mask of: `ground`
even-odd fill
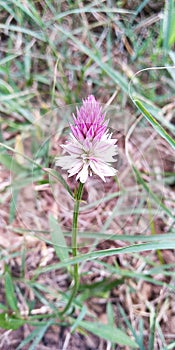
[[[173,1],[159,3],[134,1],[103,1],[92,4],[87,1],[25,1],[20,3],[9,0],[0,4],[1,30],[0,71],[2,78],[0,82],[0,190],[1,194],[0,221],[0,313],[0,350],[26,349],[71,350],[105,349],[126,350],[134,348],[111,339],[119,328],[126,337],[136,341],[139,349],[159,350],[175,348],[174,234],[175,230],[175,172],[173,143],[175,114],[174,109],[174,70],[165,68],[174,62],[174,47],[173,26],[168,25],[173,19]],[[106,112],[110,130],[117,140],[118,152],[116,163],[117,175],[103,182],[96,176],[91,177],[85,185],[79,216],[79,229],[80,283],[79,290],[68,313],[62,318],[59,313],[68,299],[72,285],[71,250],[71,231],[74,201],[64,186],[63,179],[67,182],[74,195],[77,181],[55,167],[55,157],[62,153],[61,144],[67,140],[71,116],[90,93],[94,95]],[[142,102],[142,110],[138,110],[134,104],[135,97]],[[54,231],[48,218],[52,216],[58,225]],[[13,325],[23,319],[20,328]],[[60,181],[53,171],[63,176]],[[70,259],[67,266],[65,261],[68,255]],[[157,65],[165,67],[159,71]],[[150,119],[149,112],[156,120]]]

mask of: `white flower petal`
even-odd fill
[[[81,168],[82,170],[83,162],[80,160],[78,160],[76,164],[76,162],[72,163],[74,164],[68,165],[72,168],[68,170],[69,176],[70,177],[80,172]]]
[[[95,157],[105,162],[112,162],[117,160],[113,158],[117,153],[117,145],[111,145],[108,143],[103,141],[99,141],[94,147],[94,157]]]
[[[87,181],[88,175],[88,169],[89,165],[88,164],[84,164],[83,168],[82,169],[78,174],[76,178],[77,181],[79,178],[81,183],[85,183]]]
[[[77,159],[73,158],[70,154],[70,156],[63,156],[56,158],[56,161],[55,165],[63,168],[64,169],[69,169],[71,163],[75,161]]]
[[[93,172],[97,175],[105,182],[106,182],[105,177],[106,176],[112,176],[116,175],[116,173],[117,171],[112,167],[106,163],[98,161],[98,160],[94,161],[90,161],[90,166]]]
[[[115,176],[117,172],[117,170],[109,165],[105,163],[101,163],[100,165],[99,163],[100,168],[104,175],[105,176]]]
[[[69,143],[65,145],[63,145],[63,147],[68,153],[72,155],[73,154],[79,155],[80,154],[83,152],[82,149],[82,147],[78,147],[80,146],[73,143]]]
[[[104,182],[106,182],[103,172],[101,172],[101,170],[97,161],[90,161],[90,167],[94,173],[100,177]]]

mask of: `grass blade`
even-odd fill
[[[174,216],[168,208],[166,207],[155,193],[153,193],[140,174],[140,173],[134,165],[132,165],[134,172],[136,176],[137,180],[141,185],[142,183],[142,185],[145,190],[150,196],[158,206],[159,207],[160,207],[165,211],[167,215],[173,219],[175,219]]]
[[[18,308],[16,295],[15,294],[14,287],[10,273],[7,271],[6,270],[5,277],[5,287],[6,299],[9,306],[14,312],[18,312]]]
[[[91,260],[104,257],[111,256],[119,254],[138,253],[146,251],[151,251],[159,249],[175,249],[175,240],[171,240],[167,241],[160,241],[149,243],[135,244],[137,245],[128,246],[121,248],[103,250],[92,252],[85,254],[79,256],[75,258],[70,258],[70,259],[60,263],[48,266],[48,267],[37,269],[39,270],[35,273],[38,274],[62,268],[78,263],[85,262],[83,261]]]
[[[6,313],[0,313],[0,328],[10,330],[10,329],[12,330],[16,330],[22,326],[26,323],[26,320],[24,319],[16,318],[12,316],[10,316]]]
[[[49,175],[49,177],[52,177],[61,183],[67,191],[71,196],[73,199],[74,197],[74,196],[70,188],[62,176],[58,171],[51,169],[43,169],[48,171],[47,172]]]
[[[115,70],[106,63],[104,63],[99,54],[100,54],[99,51],[94,52],[86,46],[73,35],[64,28],[64,31],[62,27],[58,26],[56,26],[57,28],[62,34],[67,36],[68,37],[77,45],[78,49],[85,53],[85,54],[95,62],[96,62],[101,69],[106,72],[106,73],[116,84],[120,86],[123,91],[128,94],[128,85],[127,81],[124,76],[122,76],[119,72]]]
[[[67,259],[69,259],[68,248],[66,243],[65,238],[60,226],[55,218],[54,218],[51,214],[49,218],[50,230],[52,241],[56,254],[61,261],[63,261]]]
[[[126,333],[118,328],[114,327],[116,326],[111,327],[111,325],[109,325],[98,323],[85,321],[81,321],[80,326],[92,333],[102,338],[115,344],[124,345],[129,346],[134,348],[138,348],[138,346],[135,341],[130,338]]]
[[[51,319],[43,326],[39,326],[30,333],[20,344],[17,348],[17,350],[19,350],[21,349],[31,341],[34,339],[33,343],[31,345],[28,349],[30,350],[34,350],[43,337],[49,327],[53,324],[53,320]]]
[[[175,149],[175,141],[166,131],[157,121],[149,112],[145,107],[144,108],[143,102],[139,101],[141,100],[135,99],[134,98],[134,102],[138,108],[148,121],[158,133],[161,137],[162,137],[170,144],[173,149]]]
[[[163,28],[163,47],[166,53],[167,50],[168,51],[175,38],[174,29],[175,12],[174,11],[174,0],[166,0],[165,3],[164,13]]]
[[[53,324],[53,320],[52,319],[48,321],[47,324],[41,327],[38,327],[38,333],[35,339],[31,345],[28,349],[29,350],[35,350],[37,345],[38,345],[41,340],[49,327]]]
[[[154,314],[149,316],[151,317],[150,321],[150,331],[149,346],[149,350],[154,350],[155,335],[156,325],[156,313],[154,310]]]

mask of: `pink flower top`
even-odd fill
[[[100,177],[105,183],[105,176],[112,176],[116,175],[116,170],[109,163],[117,161],[114,157],[117,153],[116,139],[112,139],[112,136],[107,129],[108,121],[105,121],[105,114],[102,113],[102,109],[92,94],[87,99],[83,100],[83,104],[79,111],[77,107],[77,116],[73,115],[74,125],[70,125],[71,132],[68,142],[61,146],[68,155],[64,155],[56,158],[56,166],[62,167],[63,169],[68,171],[69,177],[77,174],[76,179],[83,183],[87,182],[88,176],[93,176],[93,172]]]

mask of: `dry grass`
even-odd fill
[[[141,350],[173,349],[175,345],[174,271],[175,191],[174,151],[171,140],[163,133],[164,139],[160,134],[160,127],[154,128],[134,106],[128,92],[128,84],[133,74],[148,67],[172,65],[174,43],[171,38],[171,28],[166,27],[166,16],[171,22],[170,11],[164,11],[164,3],[132,1],[128,2],[99,1],[91,3],[87,1],[28,1],[17,2],[10,0],[0,2],[0,33],[1,37],[0,78],[0,187],[1,197],[0,220],[0,274],[1,280],[0,305],[1,313],[17,322],[22,319],[24,324],[16,329],[11,323],[0,318],[0,348],[4,350],[22,349],[59,350],[89,349],[126,350],[134,348],[116,341],[112,342],[111,338],[118,328],[136,342]],[[119,156],[116,164],[118,176],[103,183],[95,176],[86,184],[79,214],[79,248],[81,281],[78,294],[69,313],[62,319],[59,312],[69,297],[71,282],[71,258],[68,265],[62,261],[52,241],[48,218],[51,213],[57,219],[65,237],[68,252],[71,256],[71,232],[73,208],[73,200],[62,185],[40,168],[54,168],[54,159],[60,152],[60,145],[67,137],[67,128],[72,112],[81,99],[92,93],[105,106],[114,135],[118,141]],[[174,71],[153,69],[136,74],[130,85],[132,97],[140,95],[146,107],[172,137],[174,136]],[[62,174],[73,192],[76,185],[75,178],[67,179],[67,174]],[[95,326],[90,333],[85,322],[89,321]],[[119,250],[129,246],[131,250],[129,254]],[[101,335],[97,334],[98,322],[102,326]],[[111,333],[104,335],[107,325],[111,327]],[[28,343],[19,346],[30,336]],[[13,306],[17,300],[18,312]],[[116,254],[109,255],[112,248]],[[86,259],[88,252],[92,256]]]

